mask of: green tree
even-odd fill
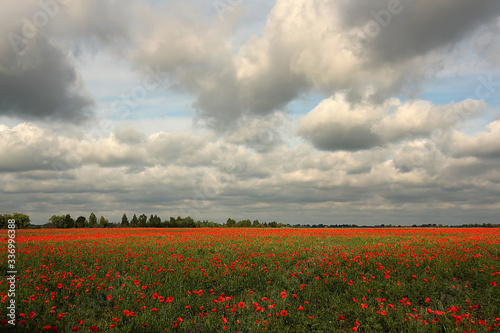
[[[234,219],[228,218],[227,223],[226,221],[226,226],[229,227],[234,227],[236,225],[236,221]]]
[[[19,229],[25,229],[29,228],[30,224],[30,220],[29,216],[22,213],[13,212],[12,217],[16,222],[16,227]]]
[[[70,214],[68,214],[64,216],[64,228],[73,228],[74,226],[74,221]]]
[[[79,216],[75,221],[75,227],[78,228],[85,228],[88,223],[88,222],[84,216]]]
[[[240,227],[251,227],[252,223],[251,221],[247,219],[248,220],[242,220],[237,223],[237,226]]]
[[[121,222],[121,226],[124,227],[129,227],[129,222],[126,214],[123,214]]]
[[[157,228],[161,226],[161,218],[156,215],[151,215],[147,224],[147,226],[155,228]]]
[[[142,228],[146,227],[147,223],[147,216],[145,214],[141,214],[139,217],[138,222],[138,227]]]
[[[2,229],[6,229],[8,226],[8,221],[7,214],[0,214],[0,228]]]
[[[252,227],[260,227],[262,226],[260,222],[258,221],[260,220],[254,220],[252,224]]]
[[[104,228],[108,227],[109,226],[109,222],[108,220],[103,217],[105,216],[101,216],[99,221],[99,225]]]
[[[188,228],[193,228],[195,227],[195,223],[194,219],[189,216],[182,219],[182,223],[183,227]]]
[[[135,213],[132,218],[130,223],[131,227],[135,228],[138,227],[138,219],[136,215]]]
[[[168,224],[168,227],[172,228],[176,228],[178,225],[177,221],[174,217],[170,217],[170,220]]]
[[[64,223],[65,217],[66,216],[61,216],[53,215],[50,219],[49,217],[49,222],[57,228],[64,228],[65,222]]]
[[[89,217],[88,223],[89,221],[89,227],[92,228],[96,227],[97,223],[97,219],[95,214],[92,212]]]

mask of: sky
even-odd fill
[[[89,216],[91,212],[118,223],[123,215],[190,216],[197,220],[255,219],[293,224],[334,224],[385,225],[499,223],[500,206],[500,2],[457,0],[276,0],[181,0],[177,1],[91,0],[2,0],[0,4],[0,213],[22,212],[29,215],[33,224],[44,224],[53,215]]]

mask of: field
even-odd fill
[[[0,330],[7,332],[219,332],[406,332],[483,332],[500,330],[500,229],[425,229],[398,228],[394,229],[118,229],[17,230],[16,327],[7,323],[8,282],[3,275],[0,284],[0,296],[2,301]],[[2,231],[2,251],[7,254],[6,231]],[[3,272],[8,272],[6,256],[2,256],[0,266]]]

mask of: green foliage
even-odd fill
[[[132,220],[131,218],[130,226],[135,228],[138,227],[139,221],[138,223],[138,219],[136,215],[137,214],[134,214]]]
[[[129,222],[126,214],[123,214],[121,222],[121,226],[123,227],[127,227],[129,226]]]
[[[79,216],[75,221],[75,227],[78,228],[84,228],[88,226],[88,222],[86,218],[83,216]]]
[[[71,218],[70,214],[67,214],[64,218],[64,228],[73,228],[75,223],[74,224],[74,220]]]
[[[227,223],[226,221],[226,226],[229,227],[234,227],[236,225],[236,221],[234,219],[228,218]]]
[[[53,227],[60,228],[64,228],[65,218],[65,216],[60,216],[54,215],[50,218],[49,219],[49,223],[50,223],[55,226]]]
[[[105,218],[103,217],[105,216],[101,216],[99,222],[100,227],[101,227],[105,228],[109,226],[109,221]]]
[[[93,211],[89,217],[88,221],[89,223],[89,227],[92,228],[93,228],[97,226],[97,218]]]
[[[15,212],[12,214],[0,214],[0,229],[6,229],[8,226],[8,220],[10,219],[14,219],[15,221],[16,229],[26,229],[30,227],[30,218],[28,215],[21,213]]]
[[[139,217],[138,222],[138,227],[143,228],[147,226],[147,216],[145,214],[141,214]]]
[[[15,212],[12,214],[12,218],[16,220],[16,224],[17,228],[22,229],[24,229],[29,228],[30,224],[30,220],[29,216],[21,213]]]

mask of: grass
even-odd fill
[[[500,232],[495,229],[405,229],[344,230],[316,229],[195,229],[184,231],[161,229],[100,229],[47,231],[43,234],[18,233],[17,245],[18,257],[16,265],[19,272],[16,294],[17,326],[5,324],[0,328],[5,331],[34,332],[78,330],[82,332],[159,332],[164,330],[182,332],[212,332],[225,330],[231,332],[352,332],[462,332],[467,331],[484,332],[497,329],[500,322],[500,267],[498,255]],[[2,302],[8,303],[6,279],[0,283]],[[6,262],[3,258],[0,268],[7,272]],[[8,319],[2,308],[0,318]]]

